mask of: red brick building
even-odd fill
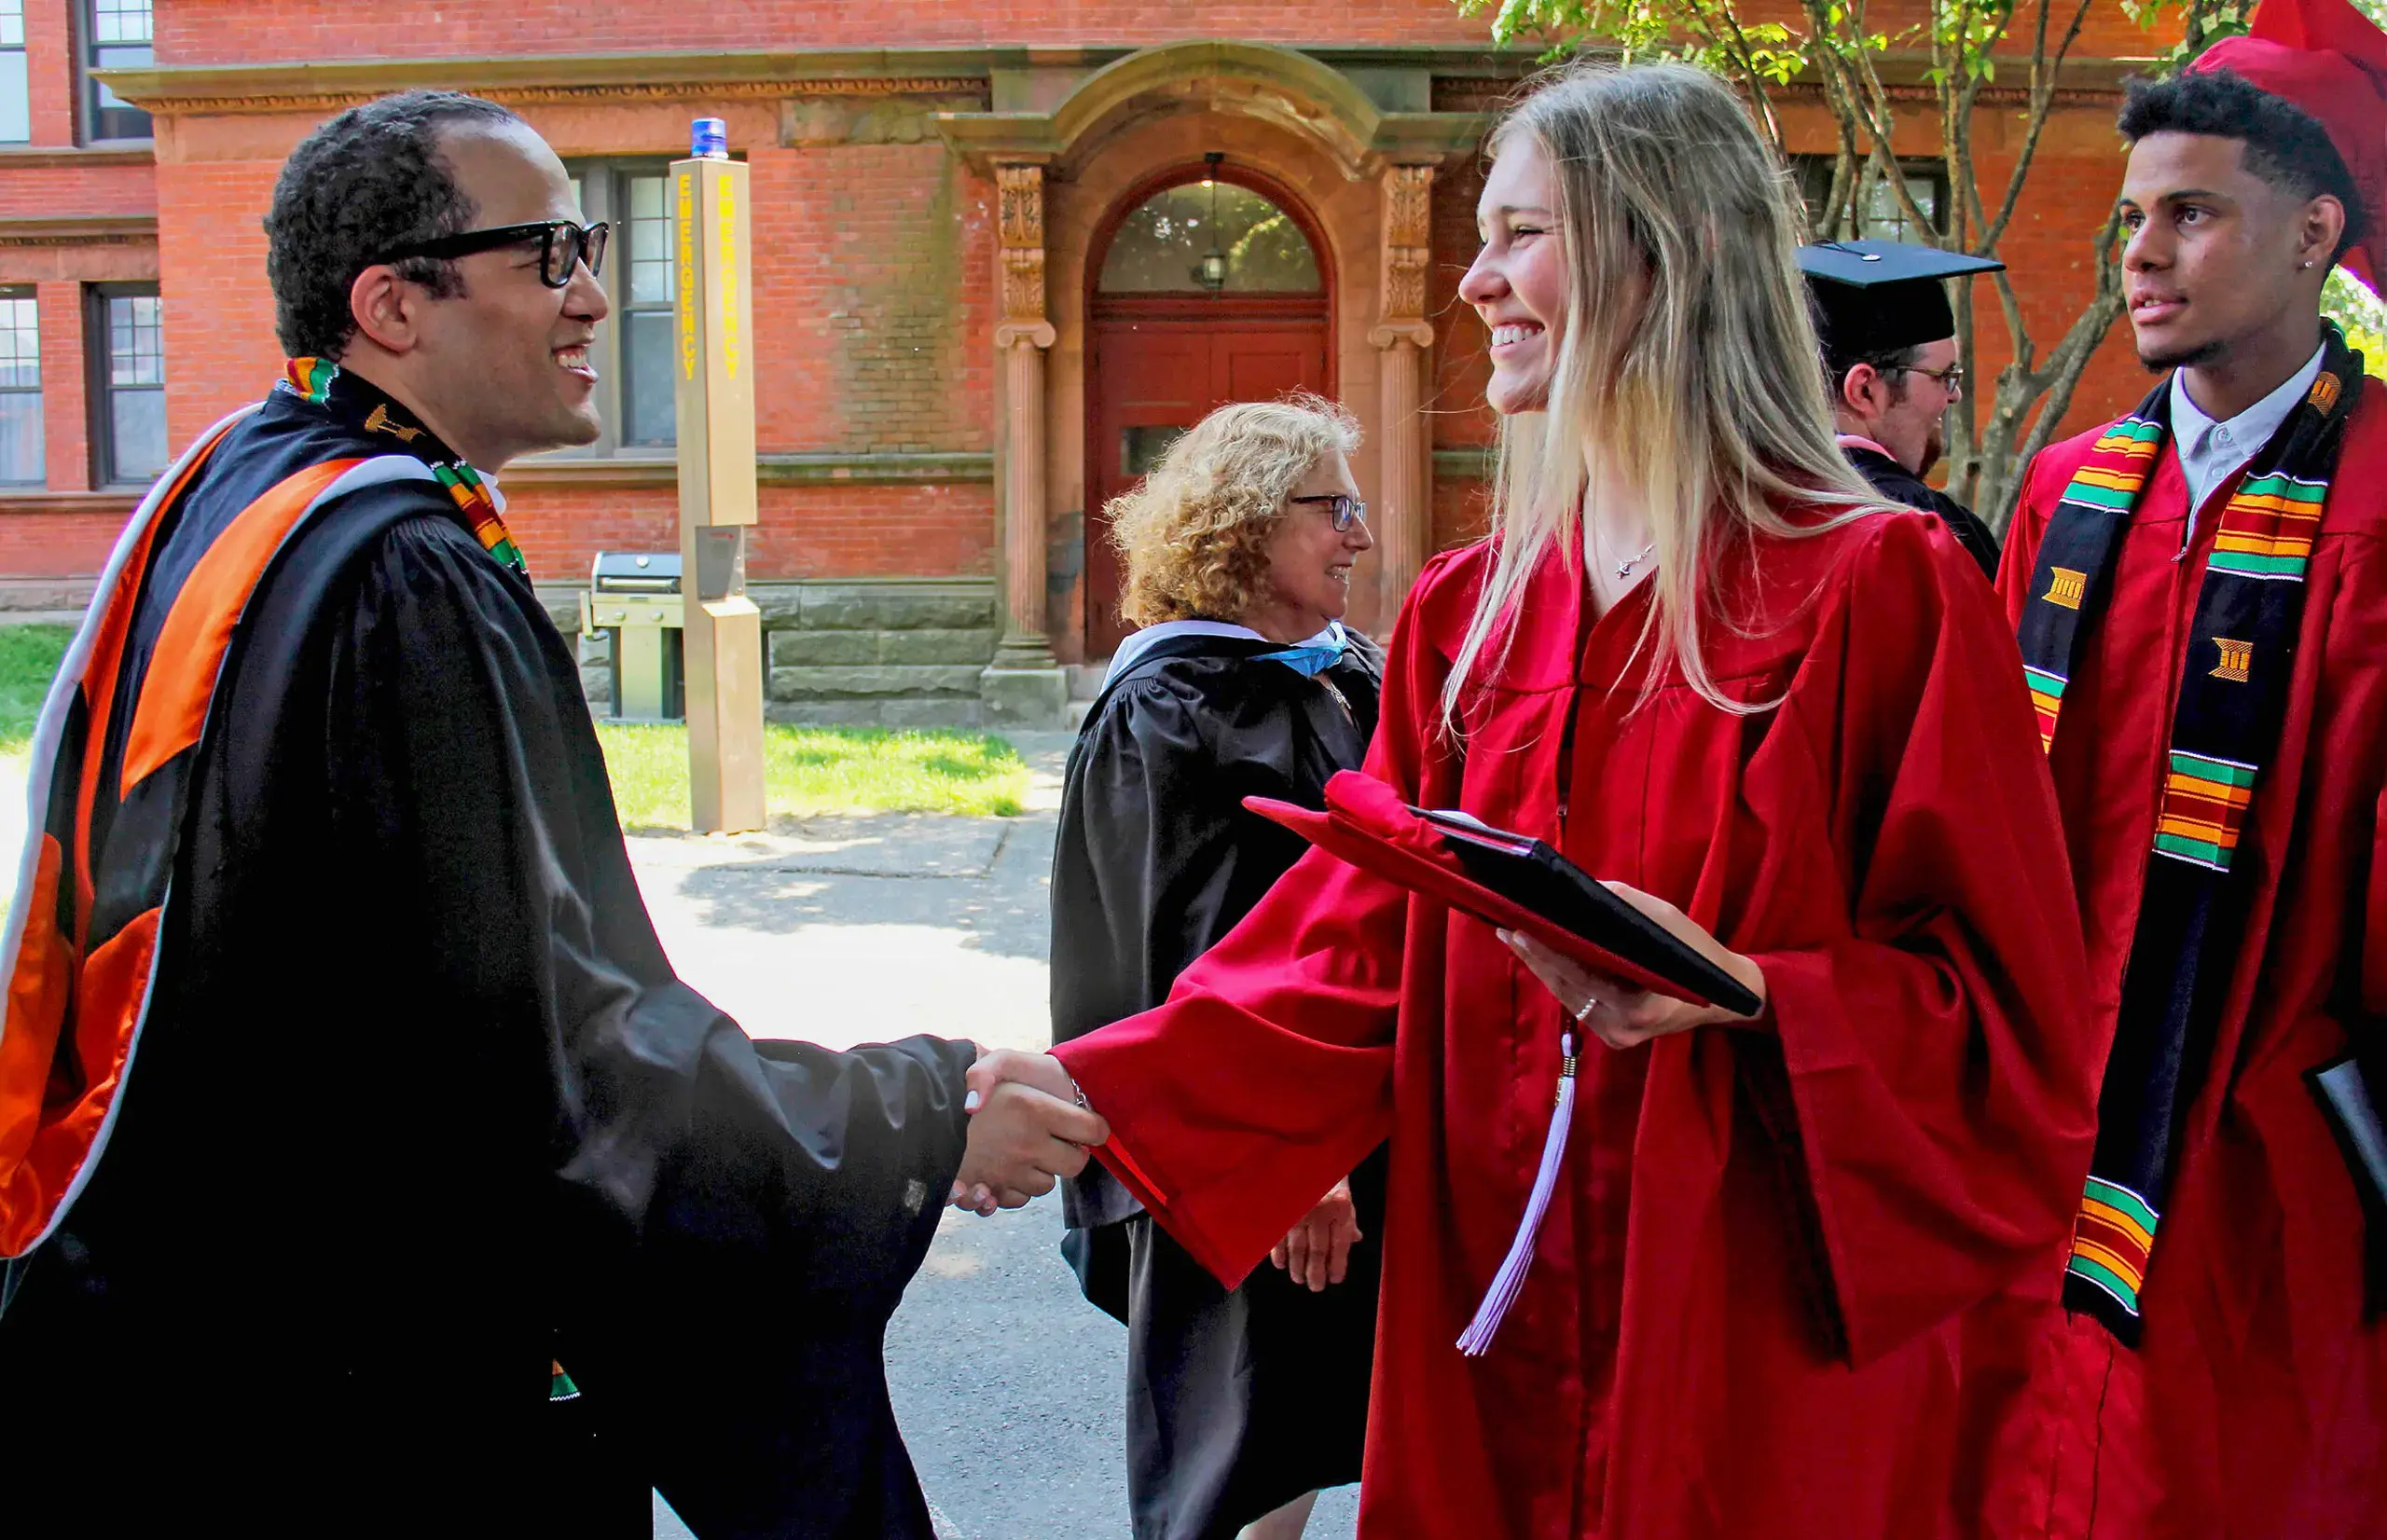
[[[517,538],[562,608],[599,549],[676,546],[668,341],[673,241],[660,175],[697,115],[720,116],[752,172],[762,521],[750,549],[750,585],[769,617],[775,714],[837,720],[968,719],[987,661],[1042,667],[1102,656],[1118,632],[1098,509],[1163,442],[1215,401],[1308,385],[1348,401],[1370,434],[1359,473],[1382,544],[1355,618],[1380,628],[1416,564],[1479,517],[1483,331],[1454,293],[1469,257],[1483,116],[1526,66],[1446,0],[1312,0],[1312,4],[752,0],[568,7],[497,0],[0,0],[0,602],[44,610],[77,604],[142,485],[169,450],[267,387],[278,369],[259,221],[282,158],[339,106],[415,84],[471,89],[520,110],[574,169],[588,215],[618,224],[602,356],[608,436],[593,449],[512,467],[503,477]],[[2112,121],[2122,56],[2158,51],[2112,5],[2101,4],[2006,251],[2043,351],[2090,292],[2090,239],[2120,175]],[[2083,423],[2138,393],[2136,366],[2111,339],[2075,406]],[[1981,116],[1986,176],[2000,177],[2021,111],[1997,100]],[[1832,125],[1793,89],[1788,115],[1798,143],[1827,151]],[[1983,290],[1985,375],[2004,338]],[[1937,136],[1919,104],[1903,126],[1926,156]],[[1212,291],[1195,274],[1215,250],[1227,275]]]

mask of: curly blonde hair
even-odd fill
[[[1215,410],[1176,440],[1138,487],[1107,504],[1111,539],[1127,568],[1120,611],[1137,626],[1194,617],[1235,622],[1267,598],[1268,541],[1284,515],[1286,498],[1331,451],[1351,455],[1362,441],[1358,421],[1343,406],[1309,393],[1295,393],[1274,402],[1232,404]]]

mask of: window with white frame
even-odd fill
[[[98,70],[145,66],[154,62],[152,0],[83,0],[85,116],[88,138],[93,141],[147,139],[154,134],[149,114],[123,101],[89,72]]]
[[[1907,214],[1894,186],[1870,162],[1860,168],[1854,229],[1842,231],[1844,237],[1928,244],[1932,233],[1945,230],[1948,184],[1944,168],[1934,161],[1901,163],[1899,170],[1913,203],[1928,219],[1932,230],[1918,229]],[[1819,225],[1831,189],[1836,158],[1828,155],[1799,155],[1792,158],[1812,224]]]
[[[31,124],[29,83],[22,0],[0,0],[0,143],[29,143]]]
[[[45,470],[38,310],[34,292],[30,286],[0,287],[0,485],[38,486],[45,482]]]
[[[566,457],[656,454],[669,451],[676,446],[676,300],[678,226],[669,164],[657,158],[575,162],[568,167],[569,182],[584,220],[610,222],[613,229],[600,280],[610,302],[610,319],[598,326],[590,355],[599,376],[596,401],[603,426],[599,443]]]
[[[168,456],[161,301],[155,284],[105,284],[92,287],[90,337],[94,339],[93,444],[98,481],[110,486],[140,485],[151,481],[166,467]]]

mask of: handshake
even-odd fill
[[[1106,1122],[1083,1105],[1074,1080],[1053,1055],[1004,1050],[983,1054],[967,1073],[964,1107],[971,1119],[963,1157],[948,1202],[987,1217],[999,1208],[1016,1208],[1053,1189],[1058,1178],[1078,1176],[1088,1162],[1087,1147],[1106,1143],[1111,1134]]]

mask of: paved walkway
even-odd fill
[[[1042,1048],[1049,1038],[1046,984],[1049,868],[1068,734],[1014,734],[1035,776],[1027,814],[1008,820],[894,815],[813,820],[769,836],[633,838],[632,858],[657,927],[682,975],[758,1036],[796,1037],[838,1047],[926,1031],[995,1045]],[[1123,1449],[1125,1330],[1083,1302],[1058,1255],[1058,1204],[1049,1200],[986,1221],[950,1212],[890,1327],[887,1354],[893,1401],[943,1535],[975,1540],[1117,1540],[1127,1533]],[[1307,1533],[1318,1540],[1345,1540],[1356,1532],[1356,1489],[1323,1497]],[[658,1505],[657,1540],[679,1540],[686,1532]]]
[[[659,932],[681,975],[759,1037],[801,1038],[838,1048],[926,1032],[1000,1046],[1045,1047],[1049,868],[1067,734],[1014,735],[1036,777],[1026,815],[1006,820],[892,815],[808,820],[766,835],[635,837],[629,842],[639,881]],[[1114,1540],[1127,1533],[1122,1425],[1125,1331],[1083,1301],[1058,1256],[1059,1207],[1050,1200],[987,1220],[949,1213],[890,1327],[886,1354],[894,1403],[943,1536],[959,1540]],[[21,761],[0,761],[0,852],[21,849],[25,807]],[[1308,1533],[1320,1540],[1346,1540],[1356,1530],[1356,1492],[1346,1488],[1323,1497]],[[686,1540],[689,1532],[657,1501],[657,1540]]]

